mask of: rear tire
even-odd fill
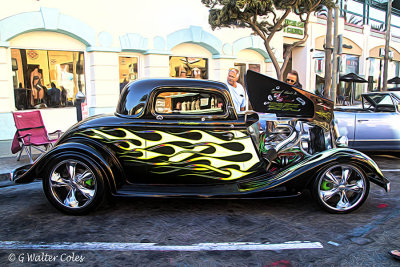
[[[81,215],[86,214],[99,206],[103,201],[105,197],[105,189],[104,180],[99,167],[89,157],[78,155],[67,155],[51,160],[49,166],[51,166],[47,171],[43,181],[43,187],[46,197],[53,206],[64,213],[74,215]]]
[[[331,213],[335,213],[342,214],[351,212],[359,208],[366,200],[369,194],[370,184],[364,172],[353,164],[336,164],[327,167],[321,171],[315,180],[312,189],[312,194],[322,208]]]

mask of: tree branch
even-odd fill
[[[290,13],[291,10],[290,9],[286,9],[284,14],[273,27],[270,31],[270,35],[268,37],[267,41],[269,42],[277,31],[278,31],[279,27],[281,27],[282,24],[286,18]]]

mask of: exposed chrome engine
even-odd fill
[[[260,141],[260,150],[269,168],[273,165],[281,167],[303,159],[305,156],[309,156],[321,151],[331,148],[330,133],[325,133],[320,127],[311,123],[297,119],[274,119],[266,121],[264,132],[261,136]]]

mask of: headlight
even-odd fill
[[[346,136],[340,136],[336,141],[336,146],[339,147],[348,147],[348,137]]]

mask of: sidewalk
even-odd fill
[[[9,175],[11,171],[21,166],[23,166],[29,164],[29,159],[25,152],[25,150],[22,154],[20,161],[17,161],[17,155],[19,154],[12,154],[11,151],[11,146],[12,140],[1,140],[0,143],[0,180],[1,182],[5,181],[9,181],[10,175]],[[32,149],[32,153],[34,154],[33,158],[35,159],[38,155],[39,152],[34,149]]]

